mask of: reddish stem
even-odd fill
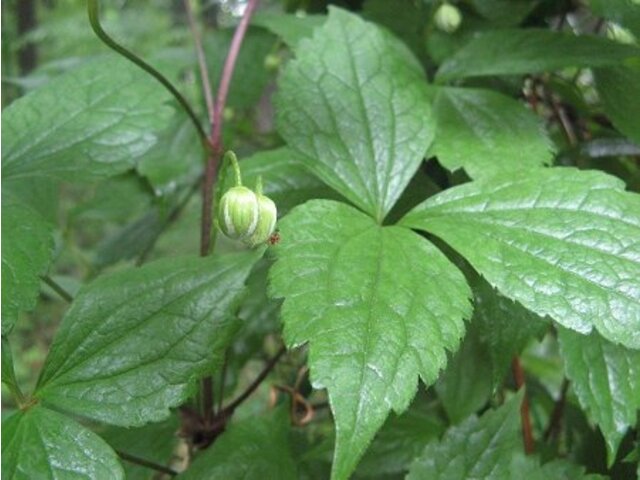
[[[525,395],[522,402],[520,410],[523,436],[524,450],[527,455],[534,453],[535,447],[533,438],[532,429],[529,412],[529,406],[528,399],[525,391]],[[518,390],[526,386],[525,381],[525,375],[518,357],[514,356],[512,360],[512,370],[516,386],[517,386]]]

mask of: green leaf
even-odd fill
[[[408,470],[410,464],[423,449],[425,444],[438,437],[444,432],[445,424],[440,413],[436,411],[437,403],[432,401],[429,405],[427,400],[419,397],[412,404],[408,410],[401,415],[393,415],[389,417],[372,442],[358,467],[356,471],[356,477],[376,477],[404,472]]]
[[[3,422],[2,429],[3,434],[2,451],[2,477],[9,479],[40,479],[45,480],[72,479],[124,479],[124,472],[116,454],[101,438],[66,416],[40,406],[33,406],[27,410],[16,413]]]
[[[129,62],[119,58],[104,57],[83,65],[59,77],[37,90],[15,101],[2,112],[2,131],[7,141],[3,143],[2,167],[4,179],[31,176],[51,176],[68,181],[78,181],[117,174],[132,167],[136,159],[148,150],[156,141],[156,134],[166,126],[172,112],[171,108],[165,105],[168,95],[158,82]]]
[[[184,473],[175,478],[178,480],[225,480],[230,479],[261,480],[272,479],[285,480],[298,478],[289,440],[289,423],[285,410],[279,409],[257,417],[250,417],[240,422],[231,424],[214,445],[202,453]]]
[[[640,82],[636,79],[640,78],[640,64],[633,66],[628,66],[594,70],[597,90],[603,104],[605,112],[616,128],[634,142],[640,146]]]
[[[284,43],[291,47],[295,47],[302,39],[311,37],[315,28],[323,24],[326,20],[326,15],[306,15],[302,16],[286,14],[279,14],[266,11],[257,12],[252,18],[252,24],[260,26],[267,29],[280,37]]]
[[[313,198],[337,198],[338,196],[304,167],[299,155],[286,146],[272,150],[262,151],[241,160],[240,164],[243,184],[253,188],[260,175],[262,179],[264,193],[270,197],[277,205],[279,214],[284,213],[295,206]],[[232,175],[226,175],[221,187],[223,192],[233,186],[234,179]]]
[[[520,353],[533,338],[541,337],[548,328],[549,322],[519,304],[500,294],[486,281],[476,274],[470,282],[474,295],[474,313],[470,327],[470,331],[475,333],[488,354],[492,380],[492,391],[501,384],[514,356]]]
[[[180,426],[177,415],[173,415],[163,422],[150,424],[140,428],[109,427],[103,431],[98,432],[103,439],[116,451],[121,451],[164,466],[169,466],[173,453],[178,442],[177,432]],[[128,462],[122,462],[127,480],[152,480],[157,478],[157,472],[149,468]]]
[[[13,359],[11,348],[8,338],[2,335],[1,340],[1,382],[6,385],[10,392],[18,399],[22,396],[15,374]]]
[[[517,452],[522,450],[522,442],[520,430],[520,406],[523,397],[522,391],[496,410],[490,410],[480,418],[472,416],[459,425],[449,429],[440,441],[429,443],[411,468],[406,480],[419,480],[423,479],[436,480],[458,480],[502,479],[510,478],[508,474],[512,457]]]
[[[471,0],[472,5],[479,14],[496,25],[507,26],[513,26],[522,22],[540,2],[536,0]]]
[[[2,229],[4,233],[2,248],[2,331],[3,335],[11,331],[20,312],[30,310],[35,307],[40,290],[40,275],[46,273],[53,253],[53,228],[40,214],[11,195],[3,187],[2,204]]]
[[[503,294],[541,316],[549,315],[553,320],[566,327],[587,334],[594,327],[606,338],[632,348],[640,348],[640,196],[624,191],[624,182],[600,172],[578,170],[571,168],[552,168],[518,174],[513,173],[477,181],[450,189],[429,199],[414,209],[402,220],[400,224],[430,232],[440,237],[468,260],[475,269]]]
[[[447,350],[455,350],[464,331],[463,319],[470,316],[469,290],[463,276],[447,258],[429,242],[409,230],[393,226],[381,228],[371,218],[349,206],[334,201],[319,200],[308,202],[294,210],[280,222],[281,242],[273,248],[278,259],[270,273],[271,295],[285,298],[282,311],[285,339],[291,348],[309,342],[309,360],[314,388],[327,388],[336,426],[336,442],[332,478],[343,479],[350,475],[375,433],[382,425],[391,409],[399,413],[405,410],[416,393],[419,375],[427,385],[432,383],[445,363]]]
[[[589,6],[596,15],[604,17],[628,28],[638,37],[640,34],[640,5],[632,0],[589,0]]]
[[[588,335],[582,335],[560,327],[558,337],[567,375],[582,407],[587,413],[592,421],[598,425],[605,437],[610,465],[615,461],[616,453],[623,437],[628,429],[636,424],[637,413],[640,408],[640,350],[631,350],[607,341],[595,332]]]
[[[551,162],[554,148],[539,118],[518,102],[493,91],[486,90],[448,87],[437,89],[434,105],[434,113],[437,122],[436,135],[432,151],[443,166],[452,171],[462,168],[473,178],[477,178],[508,170],[536,168]]]
[[[597,36],[577,36],[569,33],[527,28],[529,29],[505,29],[486,32],[479,35],[441,65],[436,78],[442,82],[473,76],[524,74],[558,70],[567,67],[599,67],[619,65],[629,58],[640,56],[640,49],[629,45],[625,45]]]
[[[38,383],[36,396],[50,405],[113,425],[136,426],[166,418],[170,408],[177,406],[189,396],[196,378],[214,368],[220,361],[238,326],[233,314],[244,289],[244,283],[253,265],[263,253],[258,251],[212,258],[177,258],[158,261],[140,268],[127,270],[102,277],[80,290],[64,318],[55,338]]]
[[[313,39],[302,40],[296,51],[297,58],[289,63],[282,76],[276,101],[278,130],[292,148],[300,154],[306,166],[322,180],[380,222],[396,201],[414,174],[432,141],[434,130],[430,115],[430,104],[421,67],[404,45],[376,26],[340,9],[331,8],[327,23],[315,30]]]
[[[603,476],[596,474],[585,474],[585,467],[571,463],[567,460],[557,459],[543,465],[540,465],[538,460],[534,457],[528,456],[518,453],[513,458],[510,467],[510,472],[503,478],[508,479],[516,479],[525,478],[529,480],[606,480],[610,477]]]

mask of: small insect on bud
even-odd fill
[[[242,186],[237,186],[228,190],[222,197],[220,203],[218,217],[218,224],[225,235],[232,239],[247,241],[254,235],[258,226],[260,218],[260,203],[257,195],[251,190]]]
[[[462,16],[460,10],[455,6],[448,3],[443,3],[437,10],[434,17],[436,26],[441,30],[448,33],[452,33],[456,31],[460,25],[462,20]]]
[[[277,209],[275,204],[271,199],[259,193],[257,195],[259,206],[259,217],[258,224],[250,238],[245,243],[251,247],[268,242],[274,232],[277,219]]]

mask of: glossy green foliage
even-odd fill
[[[322,27],[316,28],[312,39],[300,42],[296,50],[296,59],[289,64],[280,79],[277,100],[278,129],[291,148],[301,154],[305,165],[322,180],[379,221],[384,218],[411,179],[433,139],[434,127],[430,115],[430,105],[420,66],[403,44],[375,26],[339,9],[331,9],[328,20]]]
[[[640,57],[640,48],[621,44],[598,36],[578,36],[568,33],[537,29],[501,29],[483,33],[442,64],[436,76],[439,81],[448,81],[465,77],[535,73],[557,70],[567,67],[601,67],[619,64],[628,59]]]
[[[297,479],[297,469],[290,444],[288,419],[285,411],[280,408],[267,414],[263,414],[256,418],[250,417],[231,425],[211,448],[199,455],[187,471],[175,478],[182,480],[223,480],[240,478],[248,480],[264,480],[268,479],[289,480]]]
[[[416,392],[419,376],[427,384],[432,384],[446,361],[446,350],[455,350],[464,331],[463,319],[470,316],[469,289],[461,273],[429,242],[409,230],[397,227],[380,227],[369,217],[347,205],[330,201],[311,201],[292,211],[280,224],[282,241],[275,248],[277,259],[270,276],[272,295],[285,298],[282,312],[285,339],[291,347],[309,342],[311,375],[315,388],[327,388],[336,424],[336,445],[332,478],[343,479],[349,476],[366,447],[391,410],[401,412],[406,409]]]
[[[610,465],[614,461],[620,442],[628,429],[636,425],[637,413],[640,408],[640,350],[633,350],[609,342],[595,332],[588,335],[582,335],[566,329],[559,329],[559,341],[567,375],[582,407],[601,430],[606,440]]]
[[[436,89],[434,104],[434,114],[437,123],[436,136],[432,151],[443,166],[452,171],[463,168],[470,177],[478,178],[509,170],[528,170],[549,163],[553,155],[553,147],[539,119],[531,112],[514,100],[493,91],[476,89],[445,87]]]
[[[27,410],[16,413],[2,423],[2,478],[17,480],[100,479],[110,479],[117,480],[124,479],[124,472],[115,453],[104,440],[68,417],[40,406],[33,406]]]
[[[2,160],[3,182],[20,177],[44,176],[79,181],[117,174],[131,168],[137,159],[157,141],[157,135],[167,124],[174,110],[165,104],[169,97],[159,83],[126,61],[109,55],[83,65],[55,79],[36,91],[17,100],[4,111],[2,116],[3,150]]]
[[[3,335],[9,332],[13,327],[19,312],[31,309],[35,306],[41,283],[40,275],[45,274],[53,254],[53,227],[41,215],[27,205],[3,190],[2,201],[2,231],[6,233],[3,238],[2,253],[2,331]]]
[[[636,79],[640,78],[640,58],[635,66],[621,66],[595,70],[596,86],[602,102],[604,110],[616,127],[633,142],[640,145],[640,82]]]
[[[138,269],[127,270],[100,278],[81,290],[66,315],[59,329],[39,380],[36,396],[47,404],[115,425],[134,426],[167,418],[169,408],[179,405],[191,394],[194,381],[219,363],[238,326],[233,315],[243,292],[245,279],[263,251],[205,259],[196,257],[161,260]]]
[[[402,224],[430,232],[440,237],[468,260],[475,269],[503,294],[541,316],[549,315],[557,323],[579,332],[588,333],[594,326],[604,337],[632,348],[640,348],[640,202],[640,196],[623,191],[624,184],[616,178],[597,172],[583,172],[568,168],[553,168],[518,174],[503,175],[453,188],[433,197],[417,207],[402,220]]]

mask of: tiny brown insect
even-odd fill
[[[278,231],[276,231],[269,237],[268,242],[270,245],[274,245],[278,243],[279,243],[281,237]]]

